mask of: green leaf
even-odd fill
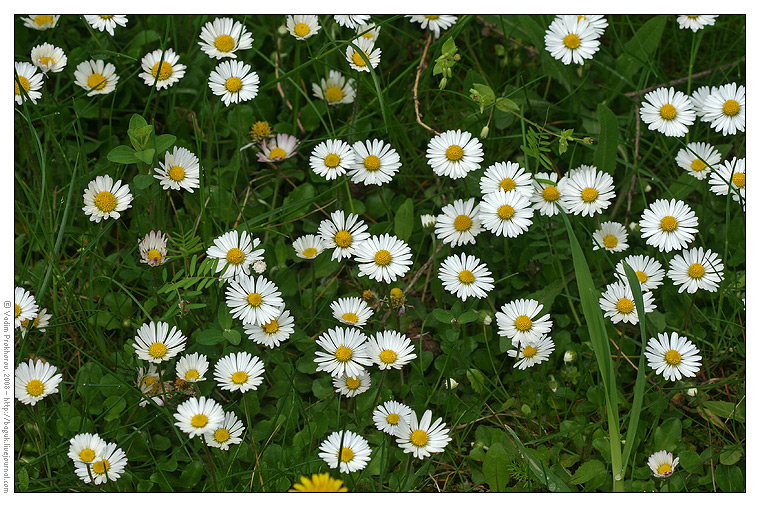
[[[227,330],[232,328],[233,320],[230,310],[224,302],[220,302],[217,309],[217,321],[222,330]]]
[[[720,463],[724,465],[733,465],[737,463],[741,459],[743,455],[743,451],[741,447],[737,447],[727,451],[725,449],[720,455]]]
[[[144,174],[139,174],[135,176],[133,181],[133,185],[136,190],[143,190],[149,187],[155,179],[152,175]]]
[[[460,315],[457,319],[458,324],[464,324],[478,320],[478,313],[473,310],[470,310]]]
[[[438,322],[446,324],[451,324],[453,319],[454,319],[454,315],[447,311],[436,307],[433,311],[433,316]]]
[[[139,159],[135,155],[135,150],[131,147],[124,145],[120,145],[111,150],[107,155],[107,159],[112,162],[125,165],[132,164],[139,162]]]
[[[138,114],[133,114],[129,122],[129,130],[136,130],[140,128],[148,125],[146,120]]]
[[[103,401],[103,409],[107,411],[104,417],[105,421],[112,421],[118,419],[126,407],[126,402],[122,395],[121,397],[112,396]]]
[[[153,163],[153,159],[156,151],[152,148],[148,148],[141,151],[136,151],[133,155],[141,161],[145,163],[150,165]]]
[[[224,341],[226,337],[225,337],[220,329],[211,328],[213,329],[207,329],[202,331],[197,335],[196,340],[197,343],[203,345],[215,345]]]
[[[155,137],[155,149],[158,154],[166,150],[174,144],[176,140],[176,136],[169,134],[163,134]]]
[[[737,466],[717,465],[715,473],[715,480],[719,489],[724,492],[744,492],[745,490],[744,478],[741,469]]]
[[[595,477],[606,472],[606,466],[601,462],[597,460],[589,460],[581,465],[575,472],[569,482],[574,485],[578,485],[586,483]]]
[[[659,47],[660,40],[666,24],[667,16],[663,15],[659,15],[654,17],[645,23],[637,32],[631,40],[624,45],[622,54],[618,58],[616,62],[616,69],[623,75],[629,79],[636,75],[644,64],[650,61],[651,54]]]
[[[617,120],[613,112],[605,105],[600,103],[597,107],[597,115],[599,120],[600,126],[599,142],[594,155],[594,164],[601,170],[613,176],[615,170],[617,147],[619,134]]]
[[[235,345],[239,345],[241,340],[241,335],[237,330],[231,329],[233,330],[227,330],[223,331],[223,335],[231,344]]]
[[[403,204],[397,209],[394,219],[394,231],[396,236],[403,241],[408,241],[411,236],[414,226],[414,204],[412,198],[407,198]]]
[[[482,372],[475,368],[471,368],[466,371],[466,376],[470,383],[473,389],[480,394],[482,394],[485,387],[485,378]]]
[[[197,460],[188,464],[183,470],[181,474],[180,479],[184,486],[188,488],[194,487],[199,481],[206,467],[202,461]]]
[[[719,417],[723,419],[733,419],[741,423],[746,423],[745,414],[745,410],[744,399],[738,404],[726,401],[718,401],[710,400],[703,403],[704,407],[706,408]]]
[[[519,107],[516,103],[509,99],[504,97],[502,97],[496,100],[495,107],[500,110],[506,112],[511,113],[519,111]]]
[[[479,83],[473,83],[473,87],[469,90],[471,98],[479,103],[480,107],[481,114],[486,106],[487,107],[494,103],[495,99],[495,94],[489,86]]]
[[[547,467],[539,460],[525,447],[515,432],[510,427],[505,425],[504,428],[512,437],[523,459],[533,474],[542,484],[546,485],[550,492],[571,492],[570,488]]]
[[[501,443],[497,442],[490,446],[483,461],[483,470],[484,480],[489,486],[492,491],[499,492],[505,492],[507,489],[507,485],[510,479],[509,469],[511,462],[510,456],[507,453]]]
[[[676,418],[669,418],[660,423],[655,430],[654,435],[654,447],[658,450],[665,450],[670,452],[674,451],[676,447],[681,441],[682,425],[680,419]]]
[[[24,492],[28,490],[29,482],[29,476],[28,472],[26,468],[22,468],[17,471],[16,475],[18,480],[18,485],[19,491]]]
[[[153,125],[146,125],[135,129],[128,129],[128,135],[133,147],[138,151],[146,149],[148,147],[153,131]]]

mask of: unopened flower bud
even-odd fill
[[[262,260],[257,260],[253,265],[253,269],[255,273],[259,274],[263,273],[266,269],[267,266],[266,262]]]
[[[428,214],[425,214],[420,217],[423,229],[427,232],[431,233],[434,229],[437,221],[436,216]]]
[[[480,138],[484,139],[487,138],[487,137],[489,133],[489,128],[487,125],[483,127],[480,134]]]
[[[563,359],[565,363],[570,363],[575,361],[577,357],[577,353],[575,351],[571,350],[567,350],[564,354]]]

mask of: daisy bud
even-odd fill
[[[572,350],[568,350],[564,353],[563,360],[566,363],[570,363],[575,361],[577,357],[577,353]]]
[[[430,234],[434,231],[436,223],[436,216],[427,214],[420,216],[423,229]]]
[[[487,138],[487,137],[489,133],[489,128],[488,126],[484,126],[481,131],[480,136],[480,138],[484,139]]]
[[[254,262],[253,266],[252,266],[255,273],[259,274],[263,273],[266,269],[267,266],[265,261],[261,260],[257,260],[259,261]]]
[[[479,319],[482,324],[486,326],[488,326],[492,323],[493,319],[493,318],[490,312],[485,311],[481,311],[480,313],[479,311]]]
[[[636,232],[639,231],[639,224],[636,222],[631,222],[628,227],[632,232]]]
[[[454,389],[459,385],[457,381],[456,382],[453,378],[449,378],[448,380],[447,387],[450,389]]]
[[[280,25],[277,30],[278,34],[282,36],[286,35],[288,33],[288,29],[286,25],[284,24],[282,25]]]
[[[686,391],[686,395],[693,398],[697,396],[698,392],[697,388],[691,388]]]

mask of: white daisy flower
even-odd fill
[[[87,96],[102,95],[108,94],[115,90],[119,77],[116,73],[116,69],[114,65],[101,60],[88,60],[79,64],[74,72],[75,84],[88,91]]]
[[[630,323],[634,325],[638,323],[639,319],[632,292],[629,285],[623,282],[614,282],[607,286],[605,291],[599,299],[600,308],[605,312],[605,317],[610,318],[614,325],[620,322]],[[651,313],[656,307],[653,296],[651,292],[643,292],[644,313]]]
[[[366,467],[370,459],[371,450],[366,440],[361,436],[347,429],[345,432],[333,432],[319,447],[320,452],[319,457],[324,460],[330,468],[337,468],[340,464],[340,473],[348,473],[360,470]]]
[[[38,316],[39,306],[37,305],[35,297],[28,291],[21,287],[14,287],[14,329],[21,327],[23,322],[30,319],[33,319]]]
[[[143,238],[138,241],[138,248],[140,255],[140,262],[148,264],[151,268],[164,264],[169,257],[167,255],[167,236],[160,231],[152,231]]]
[[[15,370],[14,375],[15,379],[14,384],[14,395],[21,403],[34,406],[39,401],[47,396],[58,392],[58,386],[62,379],[62,375],[57,373],[57,367],[38,359],[35,361],[29,359],[28,363],[20,363]]]
[[[159,49],[153,51],[147,54],[142,58],[141,63],[143,71],[137,76],[144,80],[145,84],[151,87],[155,84],[157,90],[171,86],[182,78],[185,74],[186,66],[178,63],[179,55],[175,53],[173,49],[170,48],[165,50]]]
[[[215,400],[202,396],[199,398],[190,398],[178,406],[174,418],[178,421],[174,424],[179,427],[183,432],[188,433],[189,438],[211,434],[223,424],[224,420],[224,412],[222,406],[218,404]]]
[[[678,166],[685,170],[692,176],[699,180],[707,178],[712,168],[717,167],[721,160],[721,155],[714,147],[707,143],[698,142],[694,142],[689,144],[678,152],[675,160]]]
[[[83,197],[84,205],[83,210],[86,216],[90,216],[90,220],[98,223],[102,220],[110,218],[117,219],[121,216],[120,212],[130,208],[133,197],[127,184],[122,184],[121,180],[118,180],[114,183],[112,178],[108,175],[103,176],[97,176],[95,180],[92,180],[84,191]]]
[[[349,376],[345,374],[340,377],[333,378],[333,385],[335,388],[335,392],[348,397],[354,397],[368,390],[371,385],[371,381],[369,372],[365,371],[355,377]]]
[[[32,63],[44,73],[50,72],[57,73],[63,70],[67,63],[67,58],[62,49],[49,43],[45,43],[32,48],[31,55]]]
[[[165,388],[162,393],[162,387],[166,387],[167,383],[162,386],[157,367],[154,363],[149,363],[147,368],[140,366],[137,371],[136,385],[144,396],[138,405],[142,407],[146,406],[151,400],[159,406],[163,406],[166,392]]]
[[[390,182],[401,166],[400,158],[395,149],[381,140],[375,139],[374,140],[358,141],[352,147],[354,158],[352,165],[348,168],[348,173],[353,183],[357,184],[361,183],[365,185],[381,185]]]
[[[353,103],[355,96],[355,87],[353,78],[346,79],[339,71],[330,70],[327,79],[322,78],[320,84],[312,83],[312,90],[315,97],[325,100],[330,105],[344,104]]]
[[[126,454],[123,450],[118,447],[116,443],[107,443],[104,448],[103,453],[91,464],[75,461],[75,472],[79,478],[86,483],[90,483],[92,478],[92,482],[96,485],[116,481],[124,471],[128,461]]]
[[[603,34],[608,25],[606,18],[602,15],[578,15],[577,18],[579,21],[582,20],[588,21],[595,33],[599,36]]]
[[[644,352],[650,368],[654,369],[656,374],[662,374],[666,380],[675,381],[684,378],[695,377],[701,366],[699,351],[694,344],[685,337],[679,336],[678,332],[673,332],[669,335],[665,333],[658,333],[657,337],[651,337]]]
[[[703,112],[702,121],[711,122],[711,127],[724,135],[735,135],[737,131],[744,132],[745,130],[746,113],[745,108],[746,99],[744,86],[737,86],[736,83],[722,85],[706,97],[702,110]]]
[[[107,443],[97,434],[83,433],[76,435],[70,439],[70,444],[68,453],[68,457],[75,463],[91,463],[105,454],[104,453]]]
[[[691,29],[694,33],[708,25],[714,25],[716,19],[719,15],[680,15],[676,17],[680,29]]]
[[[695,110],[698,117],[701,117],[705,114],[703,109],[706,98],[711,94],[716,92],[718,87],[702,86],[695,90],[690,97]]]
[[[685,249],[694,238],[699,224],[697,216],[685,202],[674,199],[669,200],[659,199],[654,202],[643,212],[639,223],[642,237],[646,239],[648,244],[657,248],[664,253],[673,250]]]
[[[318,33],[321,28],[316,15],[288,15],[286,19],[286,25],[289,32],[293,36],[298,40],[304,40]]]
[[[528,198],[517,192],[506,192],[500,189],[498,191],[484,195],[483,200],[480,204],[479,216],[483,227],[497,236],[516,237],[528,230],[532,223],[533,209]]]
[[[481,223],[479,206],[475,204],[475,199],[471,198],[466,201],[460,199],[443,207],[435,222],[435,236],[445,244],[449,244],[453,247],[472,243],[475,244],[477,235],[484,231]]]
[[[210,57],[219,59],[226,58],[237,59],[236,51],[250,49],[254,39],[246,29],[243,24],[228,17],[222,17],[206,23],[202,28],[200,34],[201,42],[198,43],[203,51]]]
[[[412,266],[412,252],[407,243],[389,234],[382,235],[370,237],[356,248],[354,260],[359,264],[359,276],[366,276],[379,282],[390,283],[405,275]]]
[[[187,339],[177,327],[173,326],[169,330],[169,324],[165,322],[150,322],[144,324],[137,330],[137,334],[134,339],[136,341],[132,345],[139,359],[154,363],[158,363],[170,360],[185,349]]]
[[[566,211],[574,215],[591,216],[600,213],[610,205],[615,196],[614,186],[612,176],[598,169],[594,166],[582,166],[571,172],[558,182],[558,189],[561,196],[559,203]]]
[[[259,326],[258,325],[244,324],[244,330],[247,336],[256,343],[271,348],[277,347],[283,342],[289,339],[290,335],[294,332],[294,320],[289,311],[284,309],[276,318],[270,320]]]
[[[711,292],[715,292],[723,278],[723,264],[718,255],[710,250],[705,250],[701,247],[696,247],[689,250],[685,250],[673,257],[670,261],[670,268],[667,275],[679,288],[678,293],[685,291],[691,294],[701,289]]]
[[[656,452],[648,458],[647,463],[655,477],[662,478],[669,477],[673,472],[679,461],[677,456],[674,460],[672,453],[665,451],[667,450],[662,450]]]
[[[375,41],[379,35],[381,27],[373,23],[365,24],[363,23],[358,26],[356,30],[358,35],[366,39]]]
[[[106,31],[112,36],[114,35],[114,29],[117,25],[123,27],[127,24],[128,20],[126,15],[84,15],[85,20],[91,25],[93,29],[101,31],[101,32]]]
[[[517,299],[502,306],[499,312],[495,313],[498,329],[497,334],[511,339],[514,347],[524,344],[534,343],[538,341],[541,336],[550,334],[553,323],[550,319],[550,313],[536,318],[544,307],[535,300],[529,299]]]
[[[310,158],[310,166],[317,175],[324,177],[328,180],[333,180],[340,176],[345,175],[347,170],[353,165],[354,159],[354,153],[349,143],[335,139],[321,142],[313,149]]]
[[[359,52],[351,46],[346,46],[346,58],[351,68],[358,71],[369,72],[369,67],[364,58],[365,56],[369,61],[369,65],[374,69],[379,64],[382,51],[374,46],[374,40],[359,37],[351,42],[358,47]]]
[[[730,161],[726,160],[723,164],[716,167],[714,172],[710,176],[709,182],[711,191],[717,195],[727,195],[729,191],[729,181],[730,185],[731,195],[734,201],[741,202],[744,210],[746,199],[746,185],[745,158],[739,159],[735,157]]]
[[[15,72],[17,76],[14,76],[14,97],[17,104],[21,105],[24,100],[29,99],[34,105],[43,94],[39,91],[42,87],[43,77],[42,73],[37,73],[37,68],[32,64],[25,62],[14,62]]]
[[[356,297],[341,298],[331,303],[330,307],[333,315],[339,322],[348,326],[363,327],[374,312],[363,299]]]
[[[214,95],[220,96],[225,105],[228,106],[232,103],[244,102],[252,99],[256,97],[258,93],[259,77],[255,71],[251,71],[251,66],[240,61],[235,61],[225,60],[218,64],[209,76],[208,85]]]
[[[420,216],[420,218],[422,227],[425,231],[429,233],[433,233],[437,222],[437,216],[428,214],[424,214]]]
[[[546,31],[544,39],[547,51],[556,59],[567,65],[571,63],[583,64],[585,60],[590,60],[599,49],[600,45],[598,28],[592,27],[590,22],[582,16],[566,15],[560,15],[555,18]]]
[[[51,29],[55,27],[61,15],[29,15],[23,18],[24,24],[26,27],[41,31]]]
[[[433,32],[435,39],[439,38],[441,31],[447,29],[457,22],[457,16],[449,15],[407,15],[406,17],[410,18],[410,22],[420,23],[421,27],[423,30],[427,29]]]
[[[314,260],[325,248],[325,244],[323,240],[320,236],[312,234],[307,234],[296,239],[293,243],[293,247],[296,253],[296,256],[303,259]]]
[[[205,375],[209,367],[208,357],[197,352],[192,354],[182,356],[176,364],[176,376],[186,382],[195,383],[200,382],[205,380]]]
[[[410,339],[405,335],[393,330],[379,331],[377,334],[369,338],[366,344],[366,350],[372,362],[378,366],[381,370],[390,369],[400,369],[411,361],[417,357]]]
[[[377,407],[373,413],[373,420],[378,430],[382,431],[392,436],[396,436],[400,421],[404,419],[408,425],[411,419],[412,409],[406,405],[392,400],[390,400]]]
[[[468,297],[474,297],[480,299],[486,297],[494,287],[494,280],[487,265],[474,256],[462,253],[461,256],[453,255],[446,258],[440,266],[438,277],[446,290],[465,301]]]
[[[487,168],[480,180],[480,190],[483,195],[496,192],[500,189],[508,193],[513,191],[521,194],[528,198],[532,195],[533,191],[531,174],[529,173],[517,163],[509,162],[497,162]]]
[[[220,389],[230,391],[239,391],[243,394],[249,390],[255,390],[263,381],[264,366],[261,360],[257,357],[243,351],[244,352],[232,353],[219,359],[215,366],[214,373],[214,378],[217,382]]]
[[[282,311],[284,304],[281,294],[276,285],[264,277],[243,274],[230,280],[226,293],[226,303],[233,317],[241,320],[243,324],[258,325],[263,325],[279,316]]]
[[[260,244],[259,238],[252,238],[246,230],[241,233],[234,230],[223,234],[214,240],[214,244],[207,249],[206,256],[219,259],[216,269],[217,273],[224,271],[221,276],[226,280],[249,273],[250,267],[255,261],[263,259],[264,249],[253,250]]]
[[[622,283],[627,283],[627,279],[623,263],[629,264],[634,271],[640,283],[641,289],[644,292],[653,290],[662,285],[665,273],[660,262],[651,257],[643,255],[631,255],[616,264],[615,275]]]
[[[668,136],[683,137],[688,133],[688,126],[693,124],[696,118],[696,111],[688,96],[679,91],[675,91],[673,87],[667,88],[662,87],[646,94],[640,110],[641,119],[647,124],[649,130],[656,130]]]
[[[628,248],[627,238],[628,240],[628,233],[623,225],[617,222],[608,221],[601,224],[600,228],[593,233],[592,238],[594,242],[593,250],[597,250],[601,248],[610,252],[621,252]]]
[[[157,174],[153,176],[158,179],[163,189],[184,190],[193,193],[195,188],[199,188],[199,159],[190,151],[182,147],[175,147],[173,152],[166,151],[164,162],[159,161],[160,168],[153,168]]]
[[[427,162],[437,175],[459,179],[465,177],[467,173],[480,168],[484,153],[480,141],[469,133],[458,130],[449,130],[430,139],[426,152]]]
[[[367,353],[365,344],[367,337],[356,328],[350,328],[336,327],[325,332],[316,340],[316,344],[326,351],[316,351],[315,361],[318,365],[316,371],[325,371],[335,378],[345,374],[356,377],[364,371],[365,367],[373,364]]]
[[[552,339],[547,335],[543,335],[537,340],[519,344],[517,349],[510,349],[507,352],[510,357],[517,357],[518,361],[514,364],[514,368],[518,368],[523,370],[546,361],[554,350],[555,345]]]
[[[279,162],[296,155],[299,141],[296,137],[285,134],[278,134],[273,138],[265,141],[260,144],[261,151],[257,155],[258,162]]]
[[[32,328],[38,329],[40,332],[45,333],[51,319],[52,315],[48,313],[46,307],[40,310],[38,315],[32,319],[26,319],[21,321],[21,334],[22,338],[26,336],[27,332]]]
[[[330,219],[322,220],[318,230],[320,236],[324,242],[326,249],[334,248],[331,259],[340,261],[344,258],[350,258],[354,255],[357,248],[371,236],[367,231],[368,227],[363,221],[359,219],[358,215],[350,214],[346,217],[343,210],[338,210],[331,213]]]
[[[203,436],[208,446],[215,447],[224,450],[229,450],[229,446],[242,443],[242,434],[245,428],[243,424],[232,411],[224,413],[224,418],[220,426],[212,433],[207,433]]]
[[[445,426],[441,418],[436,419],[431,425],[432,415],[432,411],[426,410],[419,422],[416,414],[413,410],[408,421],[402,418],[399,422],[396,433],[397,443],[405,453],[412,453],[415,458],[422,459],[434,453],[443,452],[448,443],[452,440],[448,435],[450,430]]]
[[[538,210],[541,215],[548,216],[553,216],[559,214],[560,210],[560,194],[558,186],[558,175],[555,173],[538,172],[535,176],[531,183],[533,191],[529,198],[532,203],[534,208]],[[538,180],[547,180],[553,182],[553,184],[539,182]]]
[[[335,21],[341,26],[349,28],[357,28],[361,24],[365,23],[370,20],[371,15],[334,15]]]

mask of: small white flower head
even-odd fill
[[[137,368],[137,372],[136,385],[145,397],[139,402],[139,406],[143,407],[147,405],[151,400],[159,406],[163,406],[165,397],[161,390],[162,386],[156,365],[151,362],[147,368],[141,366]]]
[[[663,478],[669,477],[673,472],[680,460],[677,456],[674,460],[672,453],[662,450],[656,452],[648,458],[647,463],[654,475],[654,477]]]
[[[346,46],[346,58],[351,68],[361,72],[370,72],[370,65],[374,70],[379,63],[382,52],[380,48],[375,48],[373,39],[367,39],[362,37],[353,40],[352,43],[359,48],[359,52],[351,46]],[[364,57],[369,61],[369,67],[365,61]]]
[[[627,279],[623,263],[629,264],[633,270],[640,284],[641,290],[645,292],[653,290],[663,284],[663,280],[665,273],[660,262],[652,257],[641,255],[630,255],[622,261],[618,262],[615,269],[615,275],[622,283],[627,283]]]
[[[169,324],[165,322],[152,322],[144,323],[137,331],[137,335],[135,336],[133,346],[139,359],[155,363],[159,363],[170,360],[185,349],[187,339],[177,327],[173,326],[169,330]]]
[[[395,435],[399,446],[406,453],[412,453],[415,458],[422,459],[434,453],[443,452],[448,443],[452,440],[449,436],[449,429],[445,427],[444,423],[440,417],[431,424],[432,416],[432,411],[426,409],[419,423],[415,411],[411,413],[409,421],[401,419]]]
[[[335,391],[346,397],[354,397],[368,390],[371,385],[371,380],[369,372],[365,371],[354,378],[345,374],[340,377],[333,378],[333,386],[335,387]]]
[[[601,248],[610,252],[620,252],[628,249],[628,233],[625,227],[621,223],[608,221],[601,224],[600,229],[596,230],[592,236],[594,243],[593,250],[597,250]]]
[[[566,363],[570,363],[574,362],[577,358],[577,354],[575,351],[571,350],[566,350],[563,357],[563,362]]]
[[[547,51],[556,59],[567,65],[574,63],[583,65],[584,61],[592,59],[594,54],[598,51],[600,46],[598,29],[582,16],[572,15],[560,15],[553,20],[546,32],[544,39]]]
[[[168,239],[166,235],[160,231],[152,231],[143,238],[138,241],[138,248],[140,255],[140,262],[148,264],[151,268],[164,264],[169,257],[167,255],[167,243]]]
[[[338,210],[331,213],[330,219],[321,220],[318,231],[327,249],[333,248],[331,259],[340,261],[345,258],[351,258],[355,253],[357,248],[371,236],[367,231],[368,227],[363,220],[360,220],[358,215],[352,214],[345,215],[343,210]]]
[[[694,142],[688,144],[677,153],[676,162],[678,166],[687,171],[690,175],[699,180],[707,178],[712,168],[717,168],[721,161],[721,155],[714,147],[707,143],[698,142]]]
[[[437,223],[437,216],[429,214],[424,214],[420,216],[420,218],[422,227],[426,232],[430,233],[434,232],[435,227]]]
[[[367,441],[361,436],[347,429],[345,432],[333,432],[319,447],[320,452],[319,456],[331,468],[336,468],[340,465],[340,473],[348,473],[360,470],[366,467],[370,459],[371,449]]]
[[[243,324],[257,325],[261,326],[280,315],[284,306],[284,302],[276,285],[271,281],[262,276],[242,275],[230,280],[226,293],[226,303],[233,317],[241,320]]]
[[[181,79],[185,74],[186,66],[178,63],[179,55],[175,53],[173,49],[170,48],[165,50],[159,49],[153,51],[147,54],[142,58],[141,63],[143,71],[137,76],[143,79],[146,85],[151,87],[155,84],[157,90],[170,87]]]
[[[223,234],[214,240],[214,244],[207,249],[206,256],[219,259],[216,269],[217,274],[223,271],[221,277],[227,280],[249,273],[251,265],[258,260],[263,260],[264,249],[253,250],[260,244],[259,238],[252,238],[246,230],[241,233],[234,230]]]
[[[600,307],[605,312],[604,316],[609,318],[615,324],[620,322],[629,323],[634,325],[639,322],[638,311],[635,305],[633,294],[628,284],[618,281],[608,285],[599,300]],[[653,296],[651,292],[643,292],[644,313],[651,313],[656,307]]]
[[[261,150],[257,155],[258,162],[280,162],[294,156],[297,152],[299,141],[296,137],[286,134],[276,134],[276,137],[263,141],[259,146]]]
[[[334,19],[340,26],[348,28],[357,28],[359,25],[367,23],[370,19],[371,15],[334,15]]]
[[[258,325],[244,324],[244,330],[247,336],[256,343],[271,348],[277,347],[281,343],[289,339],[290,335],[294,332],[294,320],[289,311],[284,309],[281,314],[275,318],[268,321],[262,325]]]
[[[208,446],[215,447],[224,450],[229,450],[229,446],[242,443],[242,434],[245,428],[243,424],[232,411],[224,413],[224,418],[220,426],[212,433],[207,433],[203,436]]]
[[[288,15],[286,19],[286,26],[291,35],[298,40],[304,40],[317,34],[321,28],[316,15]]]
[[[101,32],[106,31],[112,36],[114,35],[114,29],[117,25],[122,27],[126,26],[128,19],[126,15],[84,15],[85,20],[91,25],[93,29],[101,31]]]
[[[373,413],[373,420],[377,429],[386,433],[392,436],[396,436],[399,424],[402,419],[406,420],[407,424],[410,422],[412,410],[407,405],[391,400],[377,407]]]
[[[479,215],[480,211],[479,206],[475,204],[475,199],[471,198],[466,201],[459,199],[443,207],[435,222],[435,236],[445,244],[451,244],[452,247],[469,244],[475,244],[476,240],[476,236],[482,232],[481,220]]]
[[[322,78],[320,84],[312,83],[312,90],[315,97],[325,100],[331,106],[342,104],[348,104],[353,102],[355,97],[355,87],[353,78],[346,79],[339,71],[330,70],[327,79]]]
[[[251,66],[240,61],[225,60],[219,63],[209,76],[208,85],[214,95],[220,96],[225,105],[228,106],[232,103],[238,103],[247,101],[256,97],[258,93],[259,83],[259,77],[257,73],[251,70]]]
[[[232,20],[232,18],[224,17],[222,18],[217,18],[212,21],[208,22],[202,27],[200,35],[201,41],[198,43],[203,51],[210,57],[219,59],[226,58],[237,59],[236,51],[250,49],[254,39],[241,22]]]
[[[39,91],[42,87],[43,79],[43,75],[37,72],[37,68],[32,64],[25,62],[14,62],[15,72],[18,76],[14,76],[14,97],[17,104],[21,105],[23,101],[29,99],[34,105],[43,94]]]
[[[324,351],[316,351],[317,371],[325,371],[335,378],[345,374],[355,377],[361,374],[372,362],[366,350],[366,343],[367,337],[356,328],[350,328],[336,327],[325,332],[315,341]]]
[[[482,194],[488,194],[496,192],[500,189],[508,193],[512,192],[516,192],[528,197],[532,196],[533,191],[531,174],[524,169],[519,164],[511,162],[497,162],[487,168],[480,180],[480,189]]]
[[[555,173],[540,172],[535,174],[535,179],[532,180],[533,193],[529,196],[534,208],[542,215],[547,216],[553,216],[560,213],[560,194],[558,184],[558,175]],[[548,180],[554,184],[540,182],[537,180]]]
[[[546,335],[551,331],[553,323],[550,319],[550,313],[537,318],[543,307],[538,301],[530,299],[519,299],[503,305],[500,311],[495,314],[498,328],[498,335],[510,338],[513,346],[517,347],[521,344],[535,343],[541,336]]]
[[[15,381],[14,385],[15,389],[14,392],[15,396],[21,403],[34,406],[39,401],[47,396],[58,392],[58,386],[62,379],[62,374],[56,373],[58,368],[40,359],[35,360],[29,359],[28,363],[20,363],[14,373]]]
[[[21,287],[14,287],[14,329],[21,327],[24,321],[38,317],[39,306],[37,305],[35,297],[28,291]]]
[[[158,179],[163,189],[179,190],[184,189],[191,193],[200,186],[199,181],[199,159],[190,151],[182,147],[175,147],[173,152],[168,151],[165,153],[164,162],[159,161],[160,168],[153,168],[157,174],[153,176]]]
[[[452,255],[446,258],[440,266],[439,277],[445,289],[464,301],[471,296],[482,300],[494,287],[494,279],[487,265],[474,256],[462,252],[460,256]]]
[[[469,172],[479,169],[484,155],[482,145],[479,140],[468,132],[463,132],[459,130],[449,130],[436,136],[430,140],[426,153],[427,161],[436,175],[459,179],[465,177]]]
[[[122,184],[121,179],[114,182],[110,175],[98,176],[89,183],[83,194],[84,207],[82,208],[85,214],[91,218],[89,220],[99,224],[101,220],[114,219],[118,219],[123,211],[131,207],[131,202],[133,197],[127,184]]]
[[[320,236],[312,234],[307,234],[296,239],[293,243],[293,247],[296,253],[296,256],[302,259],[313,260],[325,250],[325,244]]]
[[[450,377],[446,383],[446,388],[452,390],[456,388],[459,384],[455,379],[451,378]]]
[[[523,370],[546,361],[554,350],[555,345],[552,339],[547,335],[543,335],[537,340],[519,344],[517,349],[510,349],[507,352],[510,357],[517,357],[518,359],[513,367]]]
[[[54,73],[61,72],[67,64],[67,58],[62,49],[49,43],[45,43],[32,48],[31,55],[31,59],[34,65],[43,73],[52,72]]]
[[[346,174],[347,170],[353,165],[354,159],[354,153],[349,143],[335,139],[331,139],[320,143],[314,148],[311,154],[309,163],[313,171],[318,175],[324,177],[329,181]]]
[[[591,27],[598,36],[601,36],[604,32],[608,25],[606,18],[602,15],[579,15],[575,17],[577,17],[578,21],[584,20],[588,22],[591,26]]]
[[[417,357],[410,339],[405,335],[393,330],[379,331],[375,336],[369,338],[366,344],[366,350],[373,363],[377,365],[381,370],[390,369],[400,369],[411,361]]]
[[[698,389],[696,388],[690,388],[686,390],[686,395],[692,398],[696,397],[698,393]]]
[[[344,325],[353,326],[361,328],[366,324],[369,318],[373,315],[373,311],[364,300],[358,297],[352,297],[348,298],[341,298],[331,303],[330,307],[335,318]]]
[[[498,189],[498,191],[484,195],[483,200],[480,204],[480,219],[483,227],[497,236],[510,237],[516,237],[527,231],[532,224],[533,210],[527,197],[517,192],[508,192]]]
[[[55,27],[61,15],[29,15],[22,18],[25,26],[32,29],[42,31],[54,28]]]
[[[592,166],[582,166],[569,172],[567,176],[558,181],[558,188],[560,195],[559,205],[572,215],[593,216],[607,208],[615,197],[614,183],[611,175]]]
[[[714,172],[710,176],[709,182],[711,191],[717,195],[727,195],[730,187],[731,195],[734,201],[741,202],[744,210],[746,203],[745,196],[746,192],[745,158],[739,159],[735,157],[730,161],[726,160],[723,164],[716,167]]]
[[[68,456],[74,463],[92,463],[104,455],[106,443],[98,434],[82,433],[71,438],[69,447]]]
[[[390,182],[401,166],[400,158],[395,149],[381,140],[375,139],[374,140],[358,141],[352,146],[354,158],[353,162],[347,172],[354,184],[374,185],[381,185]]]
[[[92,464],[75,461],[75,472],[80,479],[87,483],[91,483],[90,474],[92,475],[92,481],[96,485],[115,481],[120,477],[124,470],[128,461],[125,453],[122,449],[118,448],[116,443],[109,443],[105,445],[102,455],[97,458]]]
[[[79,64],[74,72],[75,84],[88,91],[87,96],[102,95],[108,94],[115,90],[119,77],[116,73],[116,69],[114,65],[103,60],[88,60]]]
[[[366,276],[379,282],[390,283],[405,275],[409,270],[413,262],[411,249],[407,243],[390,234],[384,234],[380,236],[372,236],[357,246],[354,259],[359,264],[359,276]]]
[[[689,250],[685,250],[671,258],[667,276],[679,287],[678,293],[685,291],[692,294],[701,289],[711,292],[717,291],[718,286],[723,279],[723,264],[718,255],[710,250],[705,250],[701,247],[696,247]]]
[[[703,114],[702,121],[711,123],[711,128],[724,135],[734,135],[738,132],[745,132],[746,113],[745,106],[746,102],[745,91],[745,87],[740,85],[737,89],[736,83],[731,83],[720,86],[709,95],[705,99],[702,109]]]
[[[697,90],[693,91],[690,98],[695,109],[696,113],[698,117],[702,117],[705,114],[703,109],[706,98],[711,94],[717,92],[717,87],[711,86],[700,86]]]
[[[364,24],[364,23],[359,25],[356,29],[357,35],[364,38],[369,40],[376,41],[382,26],[375,25],[374,23]]]
[[[205,380],[205,374],[207,373],[209,366],[208,358],[204,354],[196,353],[182,356],[176,364],[176,376],[186,382],[195,383],[200,382]]]
[[[655,247],[664,253],[673,250],[680,250],[686,248],[693,240],[698,230],[698,219],[696,215],[688,205],[682,201],[674,199],[669,200],[659,199],[654,202],[643,212],[639,223],[642,237],[646,239],[647,244]]]
[[[421,29],[425,30],[426,29],[433,32],[435,39],[439,38],[441,31],[447,29],[457,22],[457,16],[449,15],[407,15],[406,17],[410,18],[410,22],[420,23]]]
[[[680,15],[676,17],[680,29],[691,29],[694,33],[708,25],[714,25],[718,15]]]
[[[202,436],[206,434],[213,434],[215,430],[221,426],[224,420],[224,412],[222,406],[218,404],[215,400],[202,396],[199,398],[190,398],[178,406],[174,418],[178,421],[174,423],[191,438],[195,436]]]
[[[264,365],[259,358],[243,351],[236,353],[231,353],[219,359],[215,366],[214,373],[214,378],[217,382],[220,389],[230,391],[238,391],[244,393],[250,390],[256,390],[259,385],[263,382]]]
[[[21,321],[21,336],[25,337],[30,328],[34,328],[39,330],[40,332],[45,333],[51,319],[52,315],[48,313],[46,308],[42,308],[34,319],[25,319]]]
[[[267,263],[263,260],[258,260],[253,263],[252,268],[255,274],[261,274],[265,272],[267,267]]]
[[[701,365],[699,351],[694,344],[685,337],[680,336],[677,332],[670,333],[658,333],[657,337],[651,337],[644,352],[650,368],[654,369],[656,374],[662,374],[666,380],[675,381],[684,378],[695,377]]]
[[[673,87],[667,88],[662,87],[650,92],[645,95],[640,112],[641,119],[647,124],[649,130],[656,130],[670,137],[684,137],[688,132],[688,126],[693,124],[696,118],[696,111],[688,96],[679,91],[675,91]]]

